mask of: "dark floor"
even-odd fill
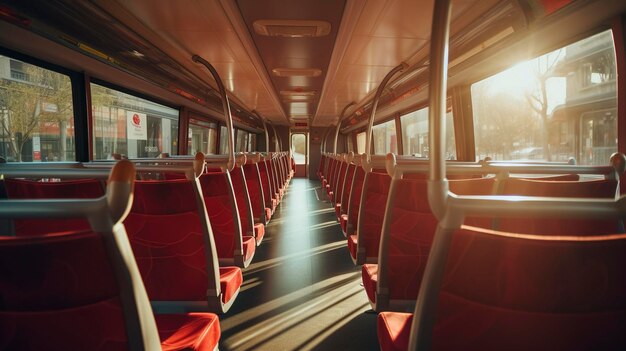
[[[376,334],[376,314],[366,313],[370,308],[361,281],[360,268],[354,266],[347,250],[346,243],[333,210],[325,197],[318,199],[319,181],[298,178],[292,180],[289,188],[266,230],[264,242],[258,248],[252,263],[244,272],[244,284],[237,300],[228,313],[220,317],[222,332],[220,347],[221,351],[248,350],[379,350]]]

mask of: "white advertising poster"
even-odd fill
[[[147,140],[147,119],[146,114],[131,111],[127,111],[127,138],[135,140]]]

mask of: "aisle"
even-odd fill
[[[328,201],[317,200],[315,188],[320,186],[319,182],[300,178],[291,180],[291,185],[268,226],[264,241],[257,251],[252,264],[244,272],[244,283],[242,291],[234,305],[226,315],[220,317],[222,330],[220,345],[221,351],[248,350],[379,350],[376,334],[376,314],[363,312],[370,310],[365,293],[361,285],[361,272],[353,265],[346,248],[346,243]]]

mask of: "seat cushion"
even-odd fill
[[[245,261],[247,262],[249,260],[253,257],[255,252],[256,244],[254,237],[250,236],[243,236],[242,239],[243,252],[244,260]]]
[[[380,347],[382,351],[403,351],[408,349],[410,331],[413,315],[409,313],[389,312],[383,312],[378,315],[377,326],[377,331]]]
[[[220,278],[220,286],[222,293],[222,303],[228,303],[233,296],[241,286],[243,281],[242,273],[240,267],[228,266],[219,268]]]
[[[355,234],[348,236],[348,248],[353,259],[356,260],[357,244],[357,235]]]
[[[271,220],[272,214],[272,209],[267,207],[265,207],[265,210],[266,222],[269,222]]]
[[[256,239],[257,244],[259,244],[262,240],[264,236],[265,232],[265,227],[263,223],[256,223],[254,226],[254,236]]]
[[[376,301],[377,278],[378,268],[378,264],[364,264],[362,267],[362,280],[364,288],[371,303],[375,303]]]
[[[221,334],[218,317],[214,314],[210,313],[190,313],[186,314],[173,314],[155,315],[156,322],[163,351],[186,350],[212,351],[216,349]]]
[[[342,230],[345,236],[347,233],[347,229],[348,215],[346,214],[342,214],[340,217],[340,225]]]
[[[341,203],[335,203],[335,213],[338,219],[340,218],[341,214]]]

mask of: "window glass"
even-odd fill
[[[9,162],[75,161],[74,117],[73,112],[71,80],[68,76],[4,56],[0,56],[0,156]]]
[[[357,150],[358,154],[362,154],[365,153],[366,141],[366,132],[362,132],[356,135],[357,142]]]
[[[307,138],[305,134],[292,134],[291,139],[292,157],[293,155],[294,160],[297,165],[306,165],[307,147]]]
[[[217,123],[207,122],[195,119],[189,119],[188,146],[188,155],[193,155],[198,152],[202,152],[206,154],[215,154],[217,147]]]
[[[252,152],[257,150],[257,135],[254,133],[249,133],[248,143],[248,147],[247,151]]]
[[[93,126],[93,158],[97,160],[110,159],[121,157],[135,158],[156,157],[163,153],[174,155],[178,153],[178,124],[179,114],[178,110],[141,98],[106,87],[91,83]]]
[[[224,126],[220,126],[220,137],[219,154],[227,154],[228,148],[228,135],[227,128]]]
[[[378,154],[397,153],[397,141],[395,124],[395,120],[392,120],[385,123],[377,125],[373,127],[373,135],[374,153]]]
[[[356,154],[356,149],[355,151],[354,146],[352,135],[353,134],[350,134],[346,136],[347,144],[347,148],[348,152],[355,152]]]
[[[401,116],[401,121],[403,137],[403,151],[404,155],[408,155],[425,158],[429,158],[429,145],[428,108],[424,108],[405,115]],[[453,115],[450,109],[446,115],[446,159],[452,160],[456,159],[456,149],[454,133]]]
[[[526,61],[471,86],[477,157],[481,159],[487,156],[500,160],[506,159],[565,161],[574,156],[579,164],[588,165],[607,164],[611,154],[617,150],[616,69],[612,31],[606,31],[531,60]]]
[[[244,130],[238,129],[236,129],[236,138],[235,151],[238,152],[245,152],[248,145],[248,134],[249,133]]]

